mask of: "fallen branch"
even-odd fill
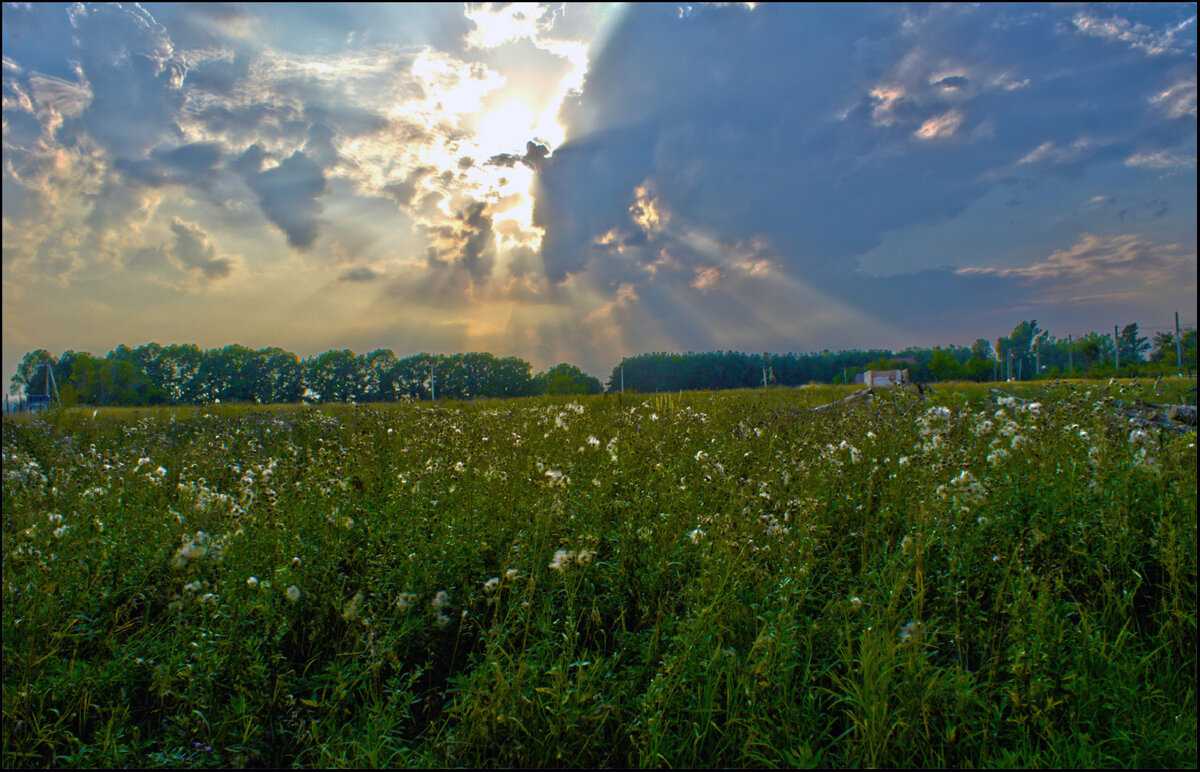
[[[1197,409],[1194,405],[1180,404],[1159,405],[1139,399],[1132,403],[1128,403],[1110,397],[1106,402],[1125,414],[1127,418],[1143,426],[1154,425],[1173,429],[1179,431],[1186,431],[1197,426]]]
[[[858,391],[843,399],[813,408],[813,412],[819,412],[864,401],[869,402],[876,393],[872,387],[864,390]]]

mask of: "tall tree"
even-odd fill
[[[1137,323],[1130,323],[1122,329],[1119,339],[1121,361],[1133,364],[1145,362],[1144,353],[1151,347],[1146,337],[1139,337],[1139,331]]]
[[[999,339],[997,343],[997,351],[999,355],[1001,367],[1008,368],[1008,354],[1012,354],[1012,377],[1026,379],[1034,375],[1034,362],[1032,354],[1032,347],[1033,341],[1040,331],[1035,320],[1028,320],[1018,325],[1008,337]]]
[[[10,381],[10,388],[9,393],[14,395],[23,391],[27,394],[47,394],[47,372],[43,365],[53,366],[55,361],[50,352],[44,349],[39,349],[25,355]]]

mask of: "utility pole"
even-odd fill
[[[1073,336],[1069,336],[1069,344],[1068,348],[1069,360],[1069,374],[1073,376]]]
[[[1175,314],[1176,344],[1177,348],[1177,356],[1179,377],[1183,378],[1183,368],[1182,353],[1181,336],[1178,310]]]
[[[56,400],[61,408],[61,398],[58,391],[56,380],[53,371],[53,367],[48,364],[46,366],[48,371],[49,381],[53,388],[53,392]],[[49,394],[49,388],[48,391],[48,396]]]
[[[1118,326],[1114,324],[1114,345],[1115,359],[1116,375],[1119,376],[1119,349]]]
[[[436,401],[436,382],[434,368],[432,364],[430,366],[430,379],[431,397],[431,401]]]

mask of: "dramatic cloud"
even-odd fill
[[[650,350],[739,348],[751,351],[946,344],[1005,334],[1032,307],[1040,320],[1089,326],[1096,310],[1142,322],[1170,306],[1194,307],[1196,180],[1196,24],[1193,4],[1119,6],[744,4],[518,4],[7,5],[3,21],[3,271],[5,373],[28,345],[76,349],[144,340],[289,344],[301,354],[336,347],[490,351],[528,357],[539,367],[569,360],[600,376],[624,355]],[[46,309],[79,309],[74,332]]]
[[[186,222],[175,216],[171,222],[171,229],[175,237],[174,243],[167,248],[167,253],[181,263],[184,267],[198,271],[208,280],[220,279],[229,276],[238,264],[237,258],[221,254],[215,240],[197,224]]]
[[[1194,267],[1196,260],[1196,248],[1177,244],[1160,245],[1131,234],[1107,238],[1088,234],[1082,241],[1068,249],[1055,252],[1043,261],[1020,268],[958,268],[958,274],[985,274],[1039,281],[1067,281],[1085,285],[1116,278],[1135,279],[1141,284],[1160,285],[1180,278],[1189,266]]]
[[[255,144],[238,160],[238,166],[250,188],[258,194],[260,204],[267,217],[286,233],[289,245],[301,248],[310,248],[317,237],[321,208],[318,198],[326,191],[326,181],[321,167],[302,152],[297,151],[271,168],[264,169],[266,157],[260,147]]]

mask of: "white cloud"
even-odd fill
[[[1017,165],[1029,165],[1046,163],[1051,164],[1059,164],[1070,163],[1086,157],[1088,153],[1096,144],[1095,140],[1088,137],[1082,137],[1066,145],[1059,145],[1052,141],[1046,141],[1020,159]]]
[[[1194,71],[1190,76],[1180,81],[1164,91],[1151,97],[1150,102],[1161,109],[1171,118],[1178,118],[1188,115],[1196,118],[1197,88],[1197,80]]]
[[[1196,158],[1194,154],[1188,155],[1164,150],[1138,152],[1126,159],[1125,165],[1167,170],[1182,170],[1196,167]]]
[[[958,110],[952,110],[931,118],[924,122],[913,135],[921,139],[938,139],[952,137],[963,122],[963,114]]]
[[[1128,20],[1117,16],[1107,19],[1100,18],[1085,11],[1076,15],[1073,20],[1074,26],[1081,34],[1127,44],[1130,48],[1141,50],[1152,57],[1168,53],[1180,53],[1184,48],[1176,42],[1176,33],[1195,23],[1195,16],[1173,27],[1157,32],[1140,23],[1132,23]]]
[[[1190,265],[1194,273],[1196,261],[1196,248],[1177,243],[1160,244],[1136,234],[1107,237],[1085,234],[1080,242],[1067,249],[1056,251],[1040,262],[1020,268],[960,268],[955,272],[961,275],[985,275],[1041,281],[1068,281],[1078,284],[1092,284],[1111,279],[1132,278],[1142,285],[1148,284],[1163,285],[1180,277],[1180,270]]]

